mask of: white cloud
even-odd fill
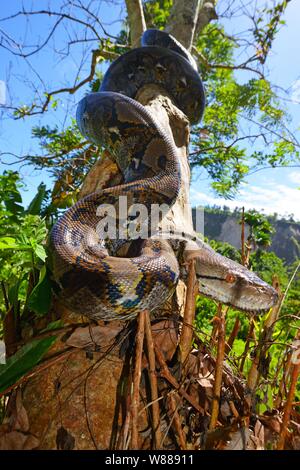
[[[293,213],[296,220],[300,220],[300,190],[270,181],[268,185],[269,187],[250,186],[243,185],[236,200],[227,200],[223,198],[217,198],[199,191],[192,187],[191,188],[191,202],[192,206],[197,205],[212,205],[214,204],[220,206],[226,205],[232,209],[244,206],[246,210],[255,209],[259,211],[263,211],[267,214],[271,214],[275,212],[282,216],[286,216]]]
[[[288,178],[289,176],[289,180],[293,183],[298,184],[296,185],[300,185],[300,168],[299,171],[294,171],[290,172]]]

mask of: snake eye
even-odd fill
[[[236,277],[233,274],[229,273],[228,273],[225,278],[225,281],[228,283],[234,283],[236,281]]]

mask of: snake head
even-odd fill
[[[257,312],[266,311],[276,304],[278,299],[278,295],[275,289],[261,279],[253,272],[241,265],[217,253],[203,242],[202,248],[195,250],[190,250],[185,253],[185,261],[195,259],[196,276],[198,280],[200,293],[213,299],[244,311]]]

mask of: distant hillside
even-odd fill
[[[204,235],[210,239],[227,242],[240,250],[241,244],[241,227],[240,223],[241,216],[237,211],[233,212],[227,210],[206,208],[204,210]],[[279,257],[283,259],[289,264],[300,257],[300,224],[291,220],[277,219],[271,216],[269,219],[275,229],[275,232],[272,238],[272,243],[268,250],[273,252]],[[196,208],[193,208],[193,221],[195,221]],[[249,227],[246,225],[245,229],[247,238],[249,231]]]

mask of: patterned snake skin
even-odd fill
[[[79,201],[62,216],[53,229],[51,235],[55,277],[62,289],[62,300],[74,311],[97,320],[130,319],[144,309],[154,310],[164,304],[174,291],[179,275],[179,266],[173,250],[168,240],[138,238],[129,242],[119,228],[114,239],[99,235],[98,225],[107,213],[103,208],[109,205],[119,209],[120,196],[127,196],[127,206],[142,204],[150,211],[152,203],[172,206],[177,198],[180,186],[180,172],[176,147],[165,131],[156,121],[146,108],[134,99],[139,89],[149,84],[158,84],[167,91],[177,105],[187,116],[191,123],[197,123],[202,117],[205,101],[203,87],[193,58],[176,40],[166,33],[155,30],[147,30],[142,37],[142,46],[123,55],[110,66],[104,77],[100,92],[87,95],[78,105],[77,120],[81,133],[90,140],[108,149],[123,174],[124,183],[93,193]],[[215,257],[211,249],[205,247],[213,264],[218,265],[220,259]],[[151,216],[148,221],[139,219],[139,223],[151,225]],[[215,278],[206,274],[202,277],[210,280]],[[125,234],[129,226],[125,223]]]

